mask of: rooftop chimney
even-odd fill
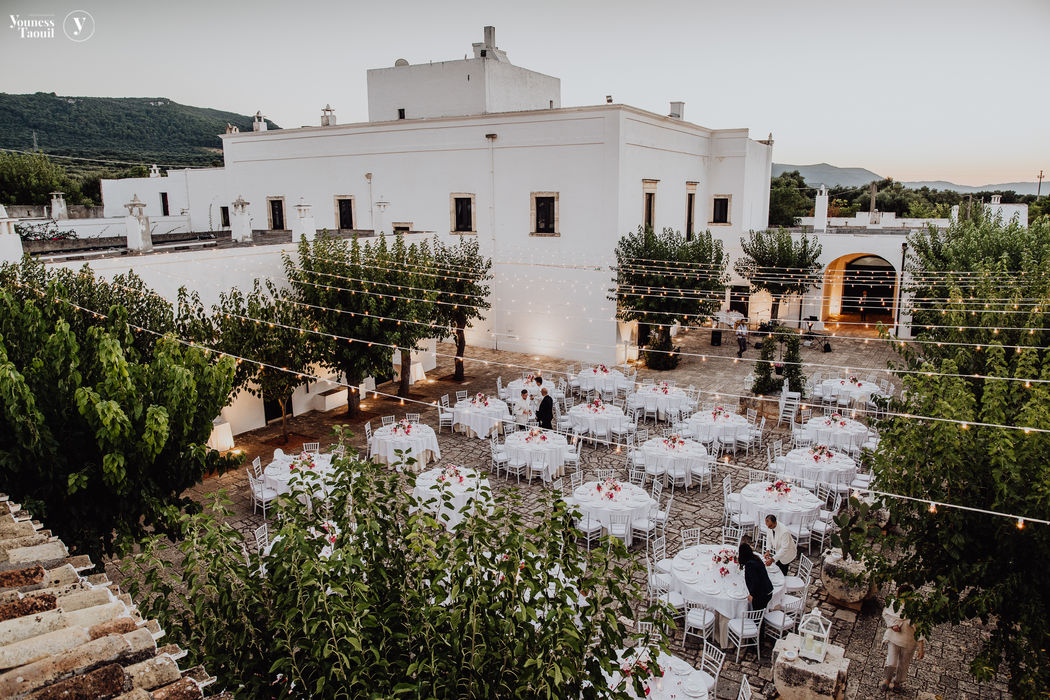
[[[676,119],[684,119],[684,102],[678,101],[672,101],[670,104],[670,110],[669,117]]]
[[[613,103],[613,96],[611,95],[606,95],[606,103],[611,104]]]
[[[990,204],[997,205],[1001,204],[1001,195],[996,194],[991,196],[991,200]]]
[[[495,36],[495,26],[484,26],[484,45],[486,49],[496,49]]]
[[[322,111],[321,122],[321,126],[323,127],[336,125],[336,121],[335,110],[328,103]]]
[[[257,111],[256,115],[254,116],[253,127],[253,131],[267,131],[267,124],[262,114],[261,116],[261,111]]]

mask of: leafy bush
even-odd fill
[[[781,383],[772,375],[773,361],[776,351],[776,343],[772,335],[763,339],[760,355],[760,361],[756,363],[752,388],[752,392],[757,395],[765,395],[775,393],[781,389]]]
[[[168,633],[190,653],[190,664],[202,663],[238,698],[268,697],[627,698],[624,687],[611,690],[604,674],[616,670],[614,658],[632,636],[624,622],[635,618],[634,604],[644,599],[637,562],[626,557],[622,544],[605,542],[589,551],[573,543],[573,527],[564,503],[545,493],[534,525],[526,524],[517,495],[492,497],[490,511],[464,509],[464,520],[452,531],[409,496],[415,479],[352,457],[336,459],[337,475],[323,487],[312,472],[292,478],[292,493],[276,502],[272,550],[259,553],[217,510],[183,518],[188,536],[178,547],[154,538],[124,569],[135,575],[129,585],[145,615],[157,616]],[[667,609],[654,606],[641,613],[649,621],[668,624]],[[665,640],[650,632],[639,639],[654,657]],[[640,690],[645,670],[631,677]]]
[[[78,236],[75,230],[71,229],[59,231],[57,221],[52,219],[48,221],[37,224],[19,223],[15,223],[15,231],[23,241],[48,240],[64,240],[77,239]]]

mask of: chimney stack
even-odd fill
[[[496,49],[495,38],[495,26],[484,26],[484,45],[486,49]]]
[[[684,119],[684,102],[680,101],[672,101],[670,104],[670,117],[678,120]]]
[[[254,116],[253,127],[253,131],[259,132],[260,131],[267,131],[267,124],[262,114],[261,116],[261,111],[257,111],[256,115]]]
[[[327,103],[326,107],[322,109],[321,124],[322,127],[332,126],[336,125],[336,121],[335,110]]]

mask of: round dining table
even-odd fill
[[[504,448],[510,460],[516,462],[523,462],[531,466],[538,459],[545,459],[547,467],[543,477],[545,482],[549,482],[554,478],[563,475],[565,459],[569,449],[569,444],[565,435],[549,430],[534,428],[534,429],[509,433],[505,439]]]
[[[568,411],[573,427],[592,435],[600,435],[609,436],[612,429],[621,429],[625,416],[624,411],[616,405],[604,403],[597,407],[592,403],[585,403],[574,406]]]
[[[618,651],[614,665],[619,669],[611,674],[604,674],[611,688],[624,688],[630,697],[640,700],[708,700],[712,697],[707,691],[707,680],[703,671],[695,668],[687,661],[679,657],[661,651],[657,658],[657,664],[662,671],[662,675],[655,675],[644,681],[644,689],[640,695],[635,691],[633,683],[627,672],[640,663],[648,663],[648,655],[646,651],[633,648]]]
[[[613,480],[615,489],[605,482],[592,481],[585,483],[573,490],[576,508],[582,513],[581,521],[589,516],[592,522],[600,522],[604,528],[608,529],[613,515],[629,515],[625,542],[626,546],[631,546],[631,522],[648,517],[651,508],[656,505],[656,501],[642,488],[633,484]]]
[[[694,440],[671,436],[667,438],[661,437],[651,438],[640,447],[647,473],[651,475],[661,475],[666,474],[671,477],[684,475],[686,488],[692,485],[692,467],[706,464],[708,452],[702,444]]]
[[[448,467],[430,469],[419,474],[416,479],[412,495],[422,508],[433,514],[450,529],[459,524],[463,518],[462,509],[473,501],[488,502],[491,498],[491,489],[487,477],[472,469],[450,465]]]
[[[877,383],[853,377],[828,378],[821,383],[821,391],[823,396],[833,395],[836,399],[844,394],[848,396],[851,402],[860,403],[865,403],[874,395],[880,394],[880,389]]]
[[[701,442],[707,443],[724,437],[737,436],[737,431],[747,429],[748,423],[745,416],[731,412],[721,407],[716,407],[715,409],[698,411],[687,420],[687,424],[691,429],[694,437]]]
[[[522,389],[528,390],[530,399],[537,401],[541,398],[541,388],[547,388],[549,394],[555,401],[564,397],[564,392],[558,389],[554,381],[544,378],[542,385],[537,385],[534,380],[525,381],[521,379],[514,380],[509,383],[506,388],[506,393],[509,402],[513,403],[519,401]]]
[[[486,397],[479,400],[476,396],[456,403],[453,409],[453,428],[470,436],[485,439],[494,431],[499,432],[503,422],[510,422],[512,418],[507,403],[500,399],[493,397]]]
[[[674,386],[670,386],[665,383],[658,384],[639,387],[629,400],[629,405],[649,411],[656,411],[658,417],[663,418],[666,412],[686,411],[696,407],[689,395],[684,389]]]
[[[808,482],[822,482],[834,485],[849,484],[856,476],[857,466],[855,460],[840,451],[830,450],[821,450],[819,446],[793,449],[784,456],[783,474],[793,479]]]
[[[716,612],[715,638],[720,646],[725,647],[727,643],[727,625],[729,620],[739,618],[748,610],[748,593],[743,572],[736,563],[717,562],[715,557],[724,551],[735,558],[737,554],[737,547],[706,544],[684,548],[671,561],[671,589],[681,594],[686,601],[701,603]],[[774,590],[767,609],[773,609],[782,605],[785,592],[785,577],[774,562],[766,568]],[[723,576],[722,568],[727,572]]]
[[[318,475],[323,483],[328,477],[334,473],[332,463],[333,454],[305,453],[294,454],[282,454],[274,458],[263,470],[263,477],[265,485],[280,494],[286,494],[291,491],[291,479],[297,475],[301,477],[308,471]],[[313,464],[312,468],[304,465],[304,456],[308,456]]]
[[[770,490],[773,483],[764,481],[749,484],[740,491],[741,521],[753,523],[757,528],[762,527],[766,516],[772,514],[776,516],[778,521],[790,526],[796,525],[804,518],[808,516],[816,517],[825,504],[811,492],[796,483],[790,484],[790,491],[786,493],[779,493],[775,490]]]
[[[422,423],[412,423],[407,430],[399,424],[395,424],[381,427],[374,432],[370,446],[371,460],[388,465],[396,464],[402,459],[415,458],[414,464],[401,464],[403,468],[413,472],[418,472],[424,469],[427,464],[441,457],[436,435],[432,428]],[[396,454],[399,450],[403,451],[403,457]]]
[[[580,370],[576,376],[581,392],[596,391],[610,393],[622,390],[629,390],[633,381],[618,370],[597,366]]]
[[[836,413],[828,417],[815,417],[806,422],[803,429],[806,436],[815,444],[823,444],[836,449],[848,451],[852,448],[859,447],[867,441],[868,429],[864,424]]]

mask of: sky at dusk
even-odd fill
[[[74,0],[74,4],[44,0],[0,0],[0,92],[55,92],[61,95],[166,97],[181,103],[254,114],[258,109],[282,127],[317,124],[322,106],[331,102],[341,123],[367,119],[365,71],[404,58],[413,63],[463,58],[488,24],[495,25],[497,43],[512,63],[561,78],[563,106],[598,104],[610,93],[615,101],[666,114],[671,100],[684,100],[687,120],[713,128],[748,127],[754,139],[773,133],[775,162],[865,167],[900,180],[944,179],[967,185],[1033,180],[1041,167],[1050,170],[1050,92],[1044,89],[1050,19],[1050,0],[953,1],[751,0],[747,2],[578,0],[515,2],[406,1],[358,2]],[[11,15],[52,14],[59,20],[78,8],[92,13],[96,31],[86,42],[70,42],[59,29],[54,39],[23,40],[11,26]]]

